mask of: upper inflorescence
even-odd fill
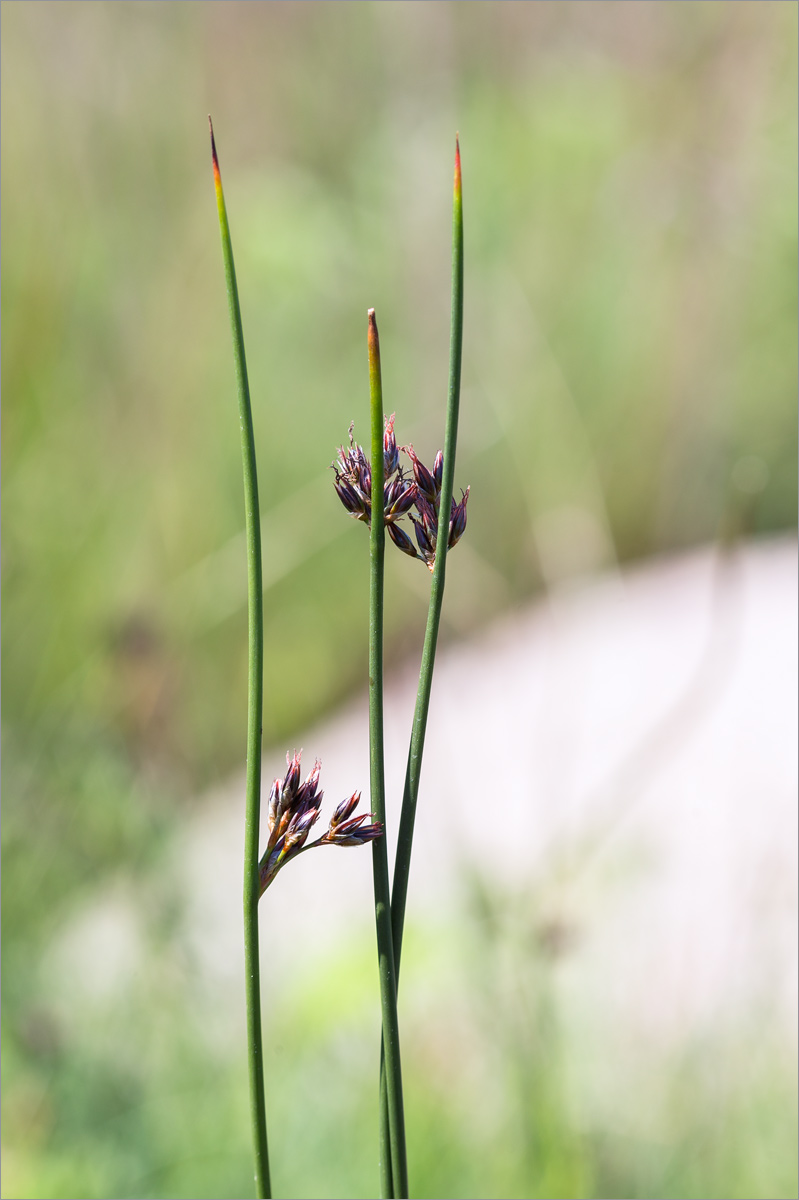
[[[384,438],[384,523],[394,544],[409,557],[421,559],[432,572],[435,562],[444,454],[438,450],[431,472],[418,458],[412,445],[398,447],[394,432],[395,414],[386,419]],[[371,525],[371,466],[362,447],[353,441],[353,422],[349,429],[349,448],[339,447],[336,463],[331,464],[335,474],[334,486],[345,508],[356,519]],[[448,541],[449,549],[456,544],[465,530],[467,517],[466,508],[470,488],[466,488],[459,503],[451,500]],[[406,514],[413,525],[416,544],[398,522]],[[411,478],[399,462],[400,449],[409,458],[411,465]]]

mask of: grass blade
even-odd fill
[[[239,403],[244,487],[248,585],[248,710],[244,879],[244,918],[245,974],[250,1091],[255,1157],[255,1181],[259,1200],[271,1197],[263,1073],[258,922],[260,798],[263,694],[263,605],[260,518],[253,425],[242,325],[231,241],[212,124],[209,116],[214,177],[234,352]]]
[[[392,897],[392,925],[396,978],[399,973],[415,815],[444,589],[448,539],[446,535],[453,492],[459,410],[463,328],[463,225],[461,169],[459,143],[456,136],[452,234],[452,283],[450,360],[443,471],[440,505],[440,529],[437,545],[420,673],[407,766],[396,855]]]
[[[394,872],[391,911],[395,974],[398,989],[408,883],[416,809],[444,589],[448,539],[446,534],[453,491],[459,409],[463,327],[463,228],[461,168],[459,142],[456,135],[456,146],[453,195],[451,317],[450,361],[443,472],[440,506],[441,529],[438,537],[426,628],[405,780]],[[381,1129],[388,1120],[384,1054],[381,1058]]]

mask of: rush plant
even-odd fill
[[[380,819],[385,821],[383,785],[382,672],[383,573],[384,529],[400,551],[425,563],[432,575],[428,614],[404,787],[390,904],[390,937],[384,926],[388,887],[381,863],[387,852],[384,839],[372,849],[375,857],[374,883],[383,1016],[380,1082],[380,1155],[382,1196],[399,1198],[408,1195],[396,1002],[416,809],[444,591],[447,554],[465,531],[469,488],[456,505],[453,495],[459,409],[463,322],[463,223],[460,148],[456,137],[453,198],[450,363],[444,452],[438,451],[430,470],[421,462],[412,445],[397,448],[394,413],[383,423],[379,341],[374,310],[369,311],[368,337],[372,458],[370,462],[350,431],[348,448],[341,447],[334,467],[336,491],[348,513],[370,526],[370,747],[372,766],[373,802]],[[410,478],[399,463],[400,448],[410,461]],[[414,530],[415,544],[400,522],[406,516]],[[445,537],[441,535],[440,514],[449,514]]]
[[[258,945],[258,902],[285,864],[304,851],[322,845],[354,846],[372,842],[374,898],[382,1019],[380,1070],[380,1168],[382,1197],[409,1196],[397,999],[398,981],[416,807],[444,589],[447,554],[465,532],[468,487],[456,504],[453,495],[459,405],[463,316],[463,232],[460,152],[456,138],[452,248],[452,305],[449,383],[444,448],[427,468],[411,445],[397,446],[394,415],[384,419],[379,335],[374,309],[368,311],[367,341],[370,402],[371,457],[355,442],[351,423],[348,447],[341,446],[334,467],[334,488],[348,513],[369,528],[369,689],[370,813],[353,816],[361,795],[357,791],[338,805],[323,836],[308,840],[321,811],[320,761],[301,783],[301,752],[288,755],[286,777],[274,781],[268,802],[266,849],[259,854],[261,751],[263,696],[263,605],[260,524],[254,434],[241,318],[231,240],[212,126],[212,159],[236,367],[242,447],[248,580],[249,669],[244,884],[245,968],[250,1089],[255,1157],[255,1178],[258,1197],[271,1196],[264,1092]],[[383,635],[385,531],[396,547],[409,557],[423,562],[431,573],[431,590],[417,697],[409,749],[392,886],[390,881],[385,828],[385,784],[383,724]]]

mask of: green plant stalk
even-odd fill
[[[450,358],[443,473],[439,513],[439,531],[419,679],[406,772],[394,871],[391,911],[395,971],[398,988],[408,884],[416,808],[444,590],[450,509],[453,491],[459,410],[463,330],[463,225],[461,168],[459,143],[456,135],[453,200]],[[381,1119],[386,1107],[385,1080],[381,1061]]]
[[[235,360],[240,419],[244,487],[248,582],[248,707],[244,887],[244,942],[249,1074],[255,1158],[255,1181],[259,1200],[267,1200],[271,1195],[264,1086],[260,991],[259,938],[258,926],[260,797],[263,694],[263,604],[260,517],[253,424],[241,317],[231,240],[212,126],[209,116],[214,176]]]
[[[391,922],[391,904],[386,837],[385,833],[373,842],[373,876],[381,1001],[383,1048],[381,1076],[381,1098],[385,1088],[386,1104],[380,1108],[380,1158],[382,1195],[387,1198],[408,1196],[408,1188],[395,969]],[[383,517],[384,503],[383,410],[379,339],[374,309],[368,313],[368,345],[371,429],[371,472],[369,672],[370,809],[385,828],[385,795],[383,717],[383,607],[385,531]]]
[[[443,471],[439,513],[439,529],[417,696],[412,729],[398,836],[392,897],[392,928],[397,978],[399,973],[415,816],[438,635],[444,593],[450,511],[453,492],[460,396],[463,329],[463,222],[461,169],[459,143],[456,136],[456,148],[453,196],[450,360]]]

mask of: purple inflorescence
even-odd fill
[[[267,818],[268,836],[267,848],[259,863],[260,895],[266,890],[285,863],[307,849],[324,844],[347,846],[360,845],[380,837],[384,829],[380,822],[367,823],[373,814],[365,813],[353,818],[351,815],[360,800],[360,793],[356,792],[338,805],[324,834],[313,842],[307,841],[310,830],[318,819],[323,793],[319,788],[321,764],[318,758],[305,781],[300,783],[301,751],[287,758],[288,768],[285,777],[274,781],[269,797]]]
[[[421,559],[432,572],[435,562],[439,520],[440,498],[443,475],[443,454],[439,449],[431,472],[418,457],[412,445],[398,447],[394,432],[395,414],[386,419],[384,438],[384,522],[393,543],[408,556]],[[349,448],[340,447],[336,462],[331,466],[335,473],[334,486],[345,508],[356,519],[371,525],[371,467],[362,447],[354,442],[352,423],[349,430]],[[466,527],[469,490],[468,486],[459,503],[451,502],[447,544],[450,549],[459,541]],[[407,477],[399,462],[399,450],[407,455],[411,464],[411,478]],[[416,544],[398,522],[407,515],[413,527]]]

